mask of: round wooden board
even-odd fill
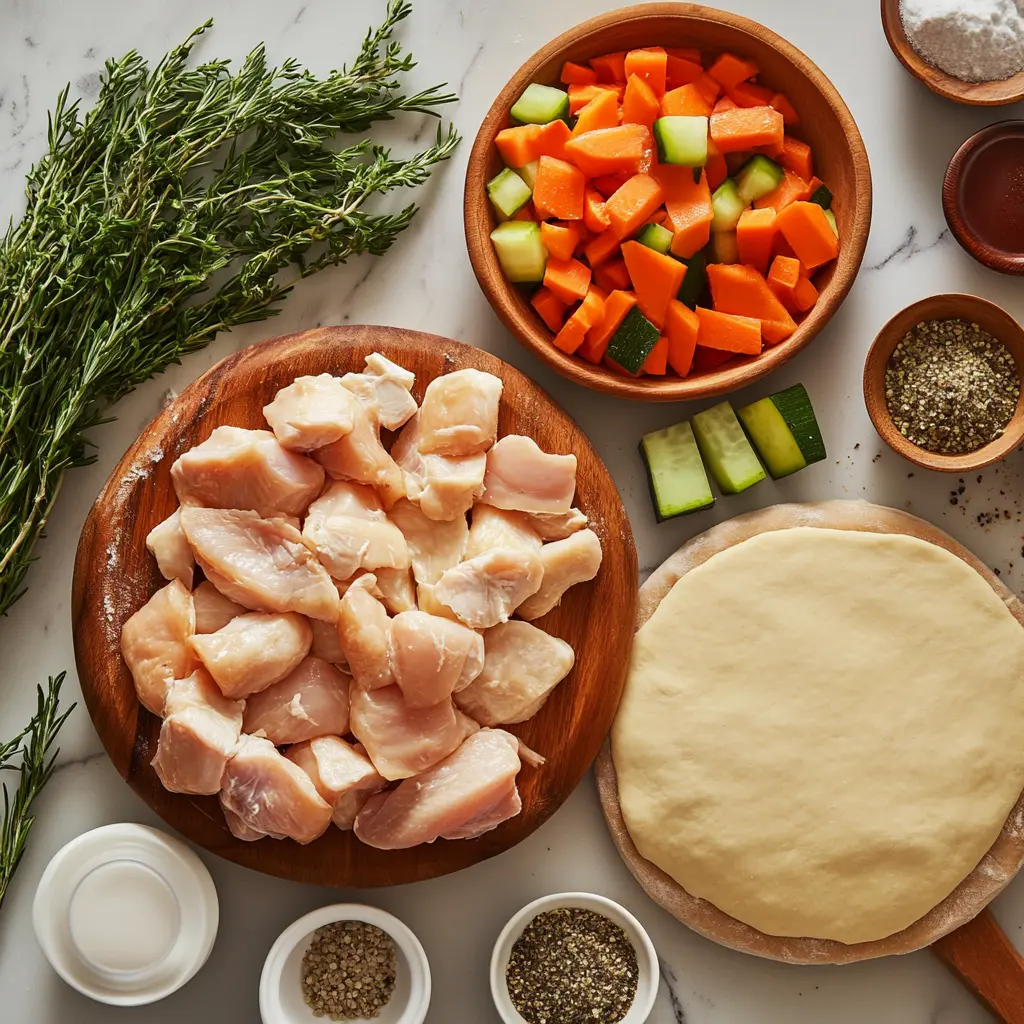
[[[515,369],[486,352],[442,337],[387,327],[350,326],[325,328],[270,340],[229,356],[198,379],[156,417],[122,459],[100,494],[84,526],[77,553],[73,587],[73,619],[76,660],[86,705],[107,751],[119,773],[164,820],[195,843],[237,863],[271,874],[309,883],[338,886],[372,886],[410,883],[460,869],[507,850],[530,834],[561,805],[591,764],[613,720],[623,685],[637,601],[637,561],[629,524],[613,480],[579,428],[545,392]],[[170,478],[170,466],[181,453],[205,439],[218,424],[265,428],[261,410],[279,389],[303,374],[355,372],[373,350],[415,371],[417,400],[430,380],[452,370],[469,366],[496,374],[505,382],[499,422],[500,433],[529,433],[544,450],[578,456],[577,501],[603,542],[604,562],[596,579],[570,590],[563,603],[537,624],[569,642],[576,651],[576,666],[534,720],[510,728],[549,760],[541,770],[525,768],[520,776],[523,812],[494,830],[472,841],[442,841],[406,850],[381,851],[361,845],[351,833],[333,829],[308,847],[289,841],[240,842],[228,832],[215,797],[189,797],[165,792],[150,766],[161,722],[141,707],[119,649],[122,623],[164,583],[143,543],[149,530],[172,512],[177,503]]]
[[[976,868],[945,900],[907,929],[878,941],[849,945],[830,940],[780,937],[765,934],[731,917],[707,901],[691,896],[673,879],[639,855],[627,831],[618,801],[618,790],[610,743],[604,745],[595,766],[599,793],[607,824],[622,858],[650,897],[681,921],[705,937],[739,951],[794,964],[846,963],[892,954],[905,953],[922,948],[971,920],[1009,883],[1024,862],[1024,794],[1016,804],[997,840]],[[860,501],[837,501],[777,505],[729,520],[692,539],[667,560],[641,587],[636,627],[643,626],[678,579],[719,552],[759,534],[798,527],[815,527],[913,536],[942,547],[967,563],[984,578],[1018,621],[1024,627],[1024,605],[983,563],[949,536],[927,522],[904,512]]]

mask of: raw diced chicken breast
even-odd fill
[[[475,722],[459,712],[449,700],[424,708],[414,708],[409,705],[398,686],[365,691],[355,686],[351,691],[350,730],[364,747],[378,772],[389,781],[411,777],[424,771],[455,750],[467,736],[479,728]]]
[[[417,601],[419,609],[433,615],[451,620],[456,622],[460,621],[453,610],[439,601],[435,595],[436,584],[424,584],[417,584]]]
[[[311,655],[343,668],[347,668],[347,661],[341,645],[337,624],[311,619],[310,623],[313,638],[310,650]]]
[[[446,521],[462,517],[482,491],[486,464],[486,453],[481,453],[460,457],[421,453],[418,448],[420,436],[420,417],[418,413],[402,431],[392,449],[392,456],[403,471],[405,488],[409,498],[419,506],[425,516],[433,520]]]
[[[331,823],[331,808],[320,796],[310,778],[302,769],[279,753],[270,740],[243,734],[235,754],[228,763],[221,791],[221,804],[233,813],[247,829],[277,838],[290,838],[302,844],[308,844],[320,836]]]
[[[357,815],[369,797],[381,791],[388,783],[377,772],[368,758],[337,736],[324,736],[292,747],[284,754],[307,773],[322,798],[331,806],[333,823],[341,830],[351,829]]]
[[[474,507],[465,557],[470,559],[496,548],[508,548],[522,551],[530,555],[540,553],[542,541],[522,513],[507,511],[478,502]]]
[[[195,633],[200,634],[214,633],[236,617],[245,613],[247,609],[224,596],[208,581],[202,581],[192,593],[196,620]]]
[[[190,645],[225,696],[234,699],[243,698],[265,689],[290,674],[307,655],[312,641],[312,633],[308,622],[303,616],[292,613],[278,614],[253,612],[235,617],[217,632],[191,637]]]
[[[377,407],[377,418],[380,425],[388,430],[398,430],[418,411],[415,401],[410,393],[415,381],[414,374],[378,353],[373,353],[365,359],[366,366],[363,372],[346,374],[342,379],[343,385],[366,401],[373,401]]]
[[[371,797],[355,820],[355,834],[362,842],[379,849],[400,849],[431,842],[444,835],[456,835],[471,822],[471,834],[479,834],[481,824],[493,829],[500,822],[496,810],[501,807],[510,816],[517,812],[515,801],[510,799],[510,790],[521,767],[516,738],[503,730],[484,729],[471,736],[452,754],[426,772],[403,783],[394,790]]]
[[[193,584],[194,566],[194,557],[190,546],[180,526],[179,512],[177,508],[170,516],[151,530],[146,539],[146,547],[155,558],[159,570],[165,579],[178,579],[190,590]]]
[[[563,514],[569,512],[575,491],[577,461],[575,455],[557,455],[543,452],[531,438],[520,435],[508,435],[497,441],[488,453],[483,495],[481,501],[500,508],[535,513]]]
[[[281,520],[260,518],[256,513],[247,511],[183,507],[180,515],[182,527],[206,576],[223,595],[248,608],[264,611],[295,612],[326,621],[337,621],[339,594],[328,573],[304,544],[298,530]]]
[[[391,659],[395,679],[409,705],[413,707],[426,707],[448,699],[454,691],[462,689],[475,679],[482,669],[484,657],[484,643],[481,635],[458,623],[419,611],[409,611],[396,616],[392,622]]]
[[[515,781],[495,803],[461,825],[443,834],[441,838],[449,840],[470,839],[476,838],[495,828],[504,821],[519,814],[522,808],[522,802]]]
[[[195,631],[195,617],[191,594],[179,580],[175,579],[153,595],[148,602],[128,619],[122,628],[121,645],[123,656],[133,678],[138,699],[153,714],[162,715],[169,686],[172,680],[187,677],[197,664],[189,642]]]
[[[416,595],[411,569],[376,568],[373,572],[377,579],[377,587],[387,611],[392,615],[416,609]]]
[[[410,564],[408,545],[400,529],[390,521],[382,509],[374,491],[366,486],[346,481],[334,481],[328,485],[321,496],[311,504],[302,531],[303,539],[331,575],[340,580],[347,580],[360,569],[392,568],[407,569]]]
[[[576,508],[571,508],[568,513],[524,513],[525,517],[533,529],[543,541],[555,541],[565,539],[573,533],[583,529],[588,526],[588,520],[586,515]]]
[[[279,442],[286,448],[298,451],[308,452],[334,442],[352,430],[357,408],[356,399],[338,378],[326,372],[316,376],[304,376],[295,379],[293,383],[278,391],[273,401],[263,409],[263,413]]]
[[[372,573],[360,577],[349,586],[341,600],[338,629],[341,646],[357,687],[371,689],[387,686],[393,682],[389,653],[391,629],[391,621],[383,604],[374,594],[377,579]]]
[[[315,657],[306,657],[286,677],[250,697],[245,704],[244,731],[250,734],[262,733],[277,746],[296,743],[322,736],[347,733],[349,721],[349,679],[326,661]]]
[[[540,588],[543,574],[539,554],[511,548],[494,548],[445,571],[440,580],[433,588],[433,597],[453,610],[460,621],[474,629],[486,628],[507,620],[518,606]]]
[[[522,619],[533,620],[542,617],[559,604],[565,591],[576,584],[593,579],[598,573],[602,559],[602,546],[594,530],[587,529],[575,533],[566,539],[545,544],[541,550],[540,555],[544,570],[540,589],[517,608],[517,613]]]
[[[459,515],[449,521],[436,521],[426,516],[420,508],[406,498],[395,504],[388,514],[404,535],[409,549],[414,577],[417,583],[433,584],[438,581],[445,570],[458,564],[463,558],[468,540],[469,530],[465,515]]]
[[[467,368],[435,378],[426,388],[420,411],[420,428],[419,449],[422,453],[452,456],[467,456],[486,451],[494,442],[497,435],[499,405],[503,385],[499,378],[489,373]]]
[[[301,516],[323,487],[323,469],[309,459],[284,448],[270,431],[221,426],[214,430],[208,439],[179,457],[171,468],[171,477],[181,505],[198,505],[214,508],[252,510],[265,517],[278,515]]]
[[[574,663],[574,652],[569,644],[526,622],[513,620],[487,630],[484,635],[485,657],[483,670],[472,683],[456,695],[455,699],[458,706],[482,725],[491,726],[526,721],[539,711],[555,687],[571,670]]]
[[[165,717],[161,727],[156,754],[151,763],[163,785],[170,792],[190,794],[215,794],[219,791],[227,763],[237,747],[242,725],[243,703],[225,698],[207,672],[200,668],[187,678],[175,680],[170,686],[165,704]]]
[[[266,838],[267,834],[248,826],[226,803],[223,791],[221,791],[219,798],[220,806],[229,830],[234,837],[242,841],[251,842]]]

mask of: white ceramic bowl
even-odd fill
[[[533,918],[546,911],[561,908],[582,908],[601,914],[620,926],[627,934],[635,950],[639,969],[637,989],[632,1005],[619,1024],[644,1024],[653,1008],[658,990],[660,977],[656,951],[645,929],[627,910],[610,899],[594,894],[575,892],[555,894],[543,897],[523,907],[508,923],[499,935],[493,950],[490,968],[490,982],[494,1002],[504,1024],[527,1024],[514,1007],[508,994],[505,973],[513,945]]]
[[[316,1018],[304,1000],[301,983],[301,964],[316,929],[338,921],[359,921],[376,926],[391,936],[396,947],[397,963],[396,986],[390,999],[379,1015],[373,1019],[374,1024],[423,1024],[430,1002],[431,983],[428,960],[421,944],[411,930],[393,915],[374,907],[355,904],[335,904],[318,909],[297,920],[278,937],[267,956],[261,976],[259,999],[263,1024],[317,1024],[326,1018]]]

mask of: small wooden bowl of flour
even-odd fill
[[[958,103],[979,106],[996,106],[1014,103],[1024,99],[1024,36],[1021,43],[1020,70],[1008,77],[987,81],[968,81],[948,73],[926,59],[913,46],[901,17],[901,0],[881,0],[881,14],[884,31],[890,47],[903,66],[933,92]],[[960,59],[971,41],[969,12],[978,6],[978,0],[961,0],[965,17],[958,21],[949,21],[939,29],[933,28],[928,35],[928,45],[933,49],[946,48],[952,59]],[[1004,74],[1007,66],[1013,66],[1009,51],[1012,47],[1008,39],[1004,39],[1007,49],[996,54],[990,40],[973,39],[978,51]],[[998,7],[1001,0],[990,0],[992,7]],[[959,37],[956,32],[959,27],[964,31]],[[1006,0],[1014,10],[1013,0]]]

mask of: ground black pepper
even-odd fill
[[[396,952],[393,940],[381,928],[358,921],[340,921],[318,929],[302,960],[302,988],[305,1000],[316,1017],[328,1016],[332,1021],[376,1018],[392,996],[396,979]]]
[[[528,1024],[615,1024],[627,1014],[635,997],[639,974],[635,950],[623,929],[603,915],[582,908],[560,908],[539,914],[531,921],[513,946],[506,972],[507,987],[513,1005]]]

